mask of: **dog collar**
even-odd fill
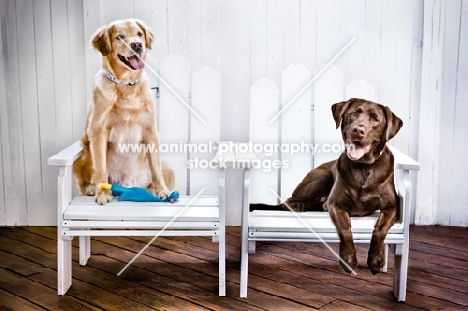
[[[132,86],[139,82],[139,80],[137,80],[133,82],[126,82],[118,81],[113,74],[106,70],[104,70],[105,73],[108,79],[115,83],[119,84]]]

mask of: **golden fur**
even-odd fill
[[[153,42],[153,33],[144,23],[138,20],[129,19],[116,21],[100,28],[91,39],[91,45],[102,54],[102,68],[94,78],[92,92],[82,144],[84,149],[82,156],[75,161],[73,168],[75,180],[83,194],[90,195],[95,195],[95,202],[102,205],[108,202],[112,199],[111,191],[96,188],[98,184],[104,182],[116,183],[125,186],[136,186],[146,188],[155,194],[164,198],[168,196],[170,192],[168,187],[172,188],[174,181],[174,173],[166,164],[161,162],[158,152],[138,153],[124,153],[119,151],[118,144],[145,144],[159,146],[159,139],[155,122],[156,113],[148,79],[143,70],[144,65],[122,41],[124,41],[144,59]],[[105,70],[113,74],[117,81],[128,82],[139,81],[133,85],[115,83],[106,76]]]

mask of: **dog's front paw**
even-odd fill
[[[352,273],[353,270],[357,264],[357,261],[356,252],[354,248],[355,247],[344,249],[343,250],[340,246],[340,259],[341,257],[340,264],[345,272]]]
[[[145,188],[154,195],[162,199],[163,200],[169,197],[169,196],[171,192],[166,188],[157,189],[152,185],[148,186],[150,187]]]
[[[163,189],[158,191],[157,192],[157,196],[164,200],[168,198],[171,192],[167,189]]]
[[[368,266],[372,274],[375,275],[381,272],[383,267],[385,264],[386,260],[385,256],[384,247],[382,246],[383,247],[378,247],[374,250],[370,250],[368,254],[367,263]]]
[[[99,189],[95,197],[95,202],[100,205],[103,205],[111,201],[113,197],[111,191],[106,189]]]

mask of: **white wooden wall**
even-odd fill
[[[438,224],[458,226],[468,226],[468,165],[466,161],[468,153],[468,125],[466,121],[468,117],[468,1],[457,0],[455,1],[428,1],[424,7],[424,29],[432,30],[424,33],[424,42],[422,58],[421,89],[421,107],[419,117],[420,132],[418,150],[419,160],[423,169],[419,173],[417,198],[418,206],[416,210],[415,221],[420,224]]]
[[[361,77],[375,87],[375,100],[391,107],[404,121],[404,127],[394,140],[394,145],[418,159],[422,165],[417,184],[415,222],[468,226],[468,195],[466,178],[468,167],[465,163],[468,97],[468,53],[467,1],[417,0],[408,1],[322,0],[257,0],[253,1],[227,0],[142,0],[138,1],[84,0],[0,0],[0,34],[2,38],[0,69],[0,171],[0,225],[55,225],[56,169],[46,166],[46,159],[68,144],[81,138],[92,77],[100,65],[100,55],[88,47],[87,41],[99,26],[115,19],[133,17],[142,18],[155,32],[155,41],[151,53],[158,61],[175,52],[188,59],[190,76],[203,67],[210,67],[219,72],[221,88],[221,114],[220,139],[225,140],[249,141],[250,86],[265,78],[280,87],[283,71],[294,64],[300,64],[313,75],[333,57],[353,36],[357,39],[333,65],[341,72],[344,86]],[[241,192],[241,173],[232,170],[228,175],[228,224],[239,224],[239,208]],[[317,104],[313,89],[311,89],[312,108]],[[278,96],[282,99],[283,91],[279,87]],[[277,107],[278,102],[267,103]]]

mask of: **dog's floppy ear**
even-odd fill
[[[396,135],[403,125],[403,121],[392,112],[389,107],[385,106],[382,106],[385,114],[386,116],[386,124],[385,135],[386,141],[388,141]]]
[[[110,54],[111,48],[111,44],[110,40],[111,40],[109,32],[108,25],[106,25],[97,30],[97,31],[92,37],[90,42],[92,46],[102,54],[102,56],[106,56]]]
[[[145,23],[140,20],[136,20],[137,25],[141,28],[144,33],[145,36],[146,48],[151,49],[151,46],[154,39],[154,37],[153,33],[151,29],[145,25]]]
[[[346,111],[353,100],[354,99],[349,99],[348,101],[344,101],[333,104],[331,108],[332,110],[333,117],[336,123],[336,127],[337,129],[340,125],[344,112]]]

